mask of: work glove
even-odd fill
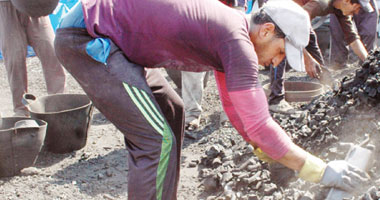
[[[326,186],[339,188],[340,189],[347,191],[352,191],[359,185],[360,185],[369,180],[369,178],[367,174],[361,170],[351,165],[347,162],[343,160],[335,160],[337,161],[332,161],[327,164],[325,171],[321,180],[320,183]]]
[[[261,160],[268,163],[274,163],[275,161],[271,158],[264,152],[259,148],[257,146],[256,149],[255,147],[253,151],[254,155],[255,155]]]
[[[318,183],[322,184],[329,187],[335,187],[347,191],[351,191],[358,185],[364,182],[368,181],[369,177],[366,173],[355,167],[343,160],[332,161],[327,164],[320,159],[310,154],[308,154],[304,165],[301,169],[298,175],[301,178],[307,181]]]
[[[254,150],[253,149],[253,154],[255,155],[261,160],[270,164],[271,163],[277,162],[270,157],[264,152],[256,145],[251,141],[252,142],[249,142],[253,148]]]

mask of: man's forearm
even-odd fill
[[[354,52],[360,59],[362,61],[364,61],[368,55],[368,53],[366,49],[360,39],[357,39],[351,43],[350,42],[350,46]]]
[[[305,67],[305,70],[310,77],[315,78],[319,78],[320,73],[321,69],[320,68],[320,64],[311,56],[309,52],[305,51],[307,50],[305,48],[303,51]]]
[[[298,171],[300,171],[304,164],[307,157],[307,152],[296,145],[297,144],[292,143],[291,147],[287,153],[283,157],[276,161],[291,169]]]
[[[296,145],[296,144],[292,143],[289,148],[289,150],[284,156],[277,160],[277,162],[278,162],[285,166],[298,172],[298,176],[304,180],[312,182],[320,182],[326,168],[326,163],[322,160],[312,155]]]

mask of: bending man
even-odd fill
[[[167,67],[196,72],[214,70],[223,107],[231,122],[244,139],[259,147],[272,158],[292,169],[299,171],[302,178],[327,185],[347,189],[361,180],[360,171],[352,167],[344,161],[337,163],[326,163],[296,146],[282,129],[270,116],[264,92],[258,81],[258,64],[267,65],[272,64],[276,65],[284,58],[285,53],[295,55],[287,59],[294,66],[302,67],[302,52],[309,40],[310,22],[308,14],[299,6],[291,1],[281,0],[265,6],[250,20],[242,13],[226,6],[216,0],[188,0],[184,1],[172,0],[83,0],[62,22],[55,41],[56,52],[64,67],[75,77],[94,104],[124,135],[127,141],[129,174],[128,175],[128,195],[130,199],[176,199],[179,174],[181,144],[183,135],[183,104],[164,78],[155,67]],[[344,181],[347,177],[353,178],[348,182]]]

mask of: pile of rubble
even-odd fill
[[[371,138],[371,145],[380,144],[380,50],[375,50],[356,72],[343,78],[339,87],[315,99],[308,104],[302,106],[303,113],[289,115],[273,114],[273,118],[289,133],[291,133],[294,142],[309,151],[328,161],[335,159],[344,159],[347,151],[344,147],[340,146],[341,142],[357,144],[366,137]],[[246,199],[250,200],[259,199],[300,199],[304,200],[313,199],[325,199],[328,189],[316,184],[308,183],[296,178],[294,172],[285,169],[276,164],[265,164],[252,155],[252,147],[245,142],[232,129],[212,136],[214,138],[203,138],[205,144],[209,146],[201,160],[199,167],[200,171],[199,177],[203,182],[203,190],[211,195],[206,199]],[[380,162],[375,161],[369,172],[372,182],[363,187],[353,199],[380,199]],[[376,158],[380,156],[380,145],[374,152]]]
[[[343,78],[341,82],[341,87],[335,89],[315,99],[310,103],[303,106],[304,113],[287,116],[279,114],[273,114],[273,118],[286,130],[291,133],[293,138],[296,143],[310,151],[314,151],[329,145],[334,142],[338,141],[337,133],[341,123],[345,116],[352,114],[363,120],[379,118],[380,114],[377,107],[380,103],[380,50],[375,50],[356,72]]]
[[[259,160],[252,154],[253,148],[244,141],[235,133],[225,132],[223,138],[227,138],[232,142],[225,142],[222,140],[217,140],[215,144],[208,147],[204,155],[201,159],[199,177],[203,182],[203,189],[209,193],[207,200],[244,199],[251,200],[266,199],[281,200],[288,196],[294,197],[293,199],[298,199],[298,197],[306,195],[305,192],[291,189],[285,190],[273,181],[269,165]],[[293,172],[289,170],[284,170],[281,172],[287,172],[289,176],[294,176]],[[208,141],[209,145],[212,141]]]

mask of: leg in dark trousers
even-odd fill
[[[111,51],[106,65],[98,62],[88,56],[85,49],[88,42],[92,40],[85,29],[69,28],[65,29],[58,29],[55,42],[56,54],[63,65],[79,83],[97,108],[124,134],[127,142],[129,172],[128,177],[128,198],[133,200],[176,199],[177,188],[179,177],[180,156],[184,122],[183,103],[180,98],[157,69],[144,70],[144,68],[129,61],[117,46],[111,43]]]
[[[286,59],[282,59],[284,60],[276,67],[271,66],[270,69],[270,79],[271,83],[270,88],[271,86],[271,92],[269,98],[269,104],[271,105],[278,104],[280,101],[285,99],[285,90],[284,85],[285,79],[286,63],[287,63]]]
[[[377,27],[379,14],[378,12],[378,8],[377,4],[375,0],[371,0],[370,2],[374,10],[374,12],[369,13],[364,11],[363,9],[360,9],[359,13],[355,15],[354,15],[353,19],[357,28],[360,38],[364,45],[368,52],[369,51],[373,50],[376,48],[377,40]]]
[[[277,104],[282,100],[285,98],[285,88],[284,90],[285,75],[286,65],[288,65],[285,58],[276,68],[275,70],[272,66],[271,69],[270,73],[271,83],[271,93],[269,97],[269,103],[270,105]],[[323,57],[317,42],[317,37],[314,31],[311,28],[310,34],[310,38],[309,43],[306,47],[306,49],[313,58],[323,67],[324,63]],[[328,73],[329,73],[328,70],[323,72]]]

